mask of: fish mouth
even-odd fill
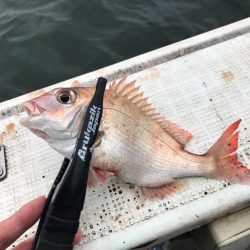
[[[25,110],[27,114],[30,115],[31,115],[32,111],[34,110],[34,106],[29,102],[25,102],[22,104],[22,108],[24,112]]]
[[[35,116],[40,114],[44,112],[46,110],[33,101],[27,101],[22,104],[22,108],[28,115],[29,116]]]
[[[34,128],[31,127],[30,120],[31,117],[38,116],[43,112],[46,110],[44,109],[35,103],[36,102],[31,101],[27,101],[23,103],[22,106],[23,111],[27,111],[26,112],[28,116],[29,117],[25,117],[21,119],[20,120],[20,124],[21,124],[26,127],[32,132],[39,137],[44,138],[42,139],[46,139],[49,137],[46,133],[41,130]]]

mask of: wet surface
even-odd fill
[[[135,1],[131,2],[119,0],[114,3],[106,0],[93,1],[89,2],[79,0],[71,2],[65,0],[49,1],[17,1],[10,0],[0,2],[0,49],[1,53],[0,62],[0,102],[61,81],[120,61],[184,39],[247,17],[250,11],[250,2],[234,0],[213,0],[209,1],[201,0],[182,0],[178,1],[166,0]]]

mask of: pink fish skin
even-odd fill
[[[197,176],[219,179],[223,179],[244,184],[250,184],[250,170],[239,162],[236,153],[239,135],[238,130],[240,119],[231,124],[206,154],[199,155],[185,150],[185,145],[192,139],[192,135],[173,123],[160,116],[135,85],[135,81],[128,83],[123,79],[118,82],[114,81],[105,92],[104,101],[104,111],[100,129],[94,149],[89,178],[89,185],[93,186],[100,182],[105,182],[109,175],[113,175],[124,181],[141,187],[144,194],[148,197],[153,198],[157,197],[161,198],[181,190],[186,186],[182,178]],[[72,154],[80,128],[81,121],[84,117],[88,105],[94,93],[95,87],[75,87],[73,88],[57,88],[22,104],[28,115],[21,120],[21,124],[27,127],[34,133],[48,142],[50,146],[70,159]]]

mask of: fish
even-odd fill
[[[103,114],[97,138],[93,148],[93,152],[88,181],[89,186],[92,187],[100,183],[106,183],[109,176],[114,176],[129,184],[139,186],[143,194],[149,198],[164,198],[186,188],[186,177],[202,177],[223,180],[250,185],[250,169],[240,162],[237,155],[240,119],[232,123],[206,153],[198,154],[185,150],[185,146],[192,140],[193,135],[160,115],[141,91],[136,81],[129,82],[124,78],[118,81],[113,81],[105,91],[103,105]],[[45,141],[54,149],[69,159],[72,157],[73,152],[87,108],[95,92],[95,87],[74,87],[70,88],[56,88],[37,97],[23,103],[22,105],[28,116],[21,119],[20,123]]]

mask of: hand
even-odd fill
[[[46,198],[43,196],[31,201],[23,206],[20,210],[10,217],[0,223],[0,250],[4,250],[13,243],[28,229],[33,225],[34,225],[41,215],[45,204]],[[34,238],[31,238],[17,245],[14,250],[29,250],[31,249]],[[81,238],[81,233],[82,232],[78,231],[75,238],[74,244],[79,243]]]

